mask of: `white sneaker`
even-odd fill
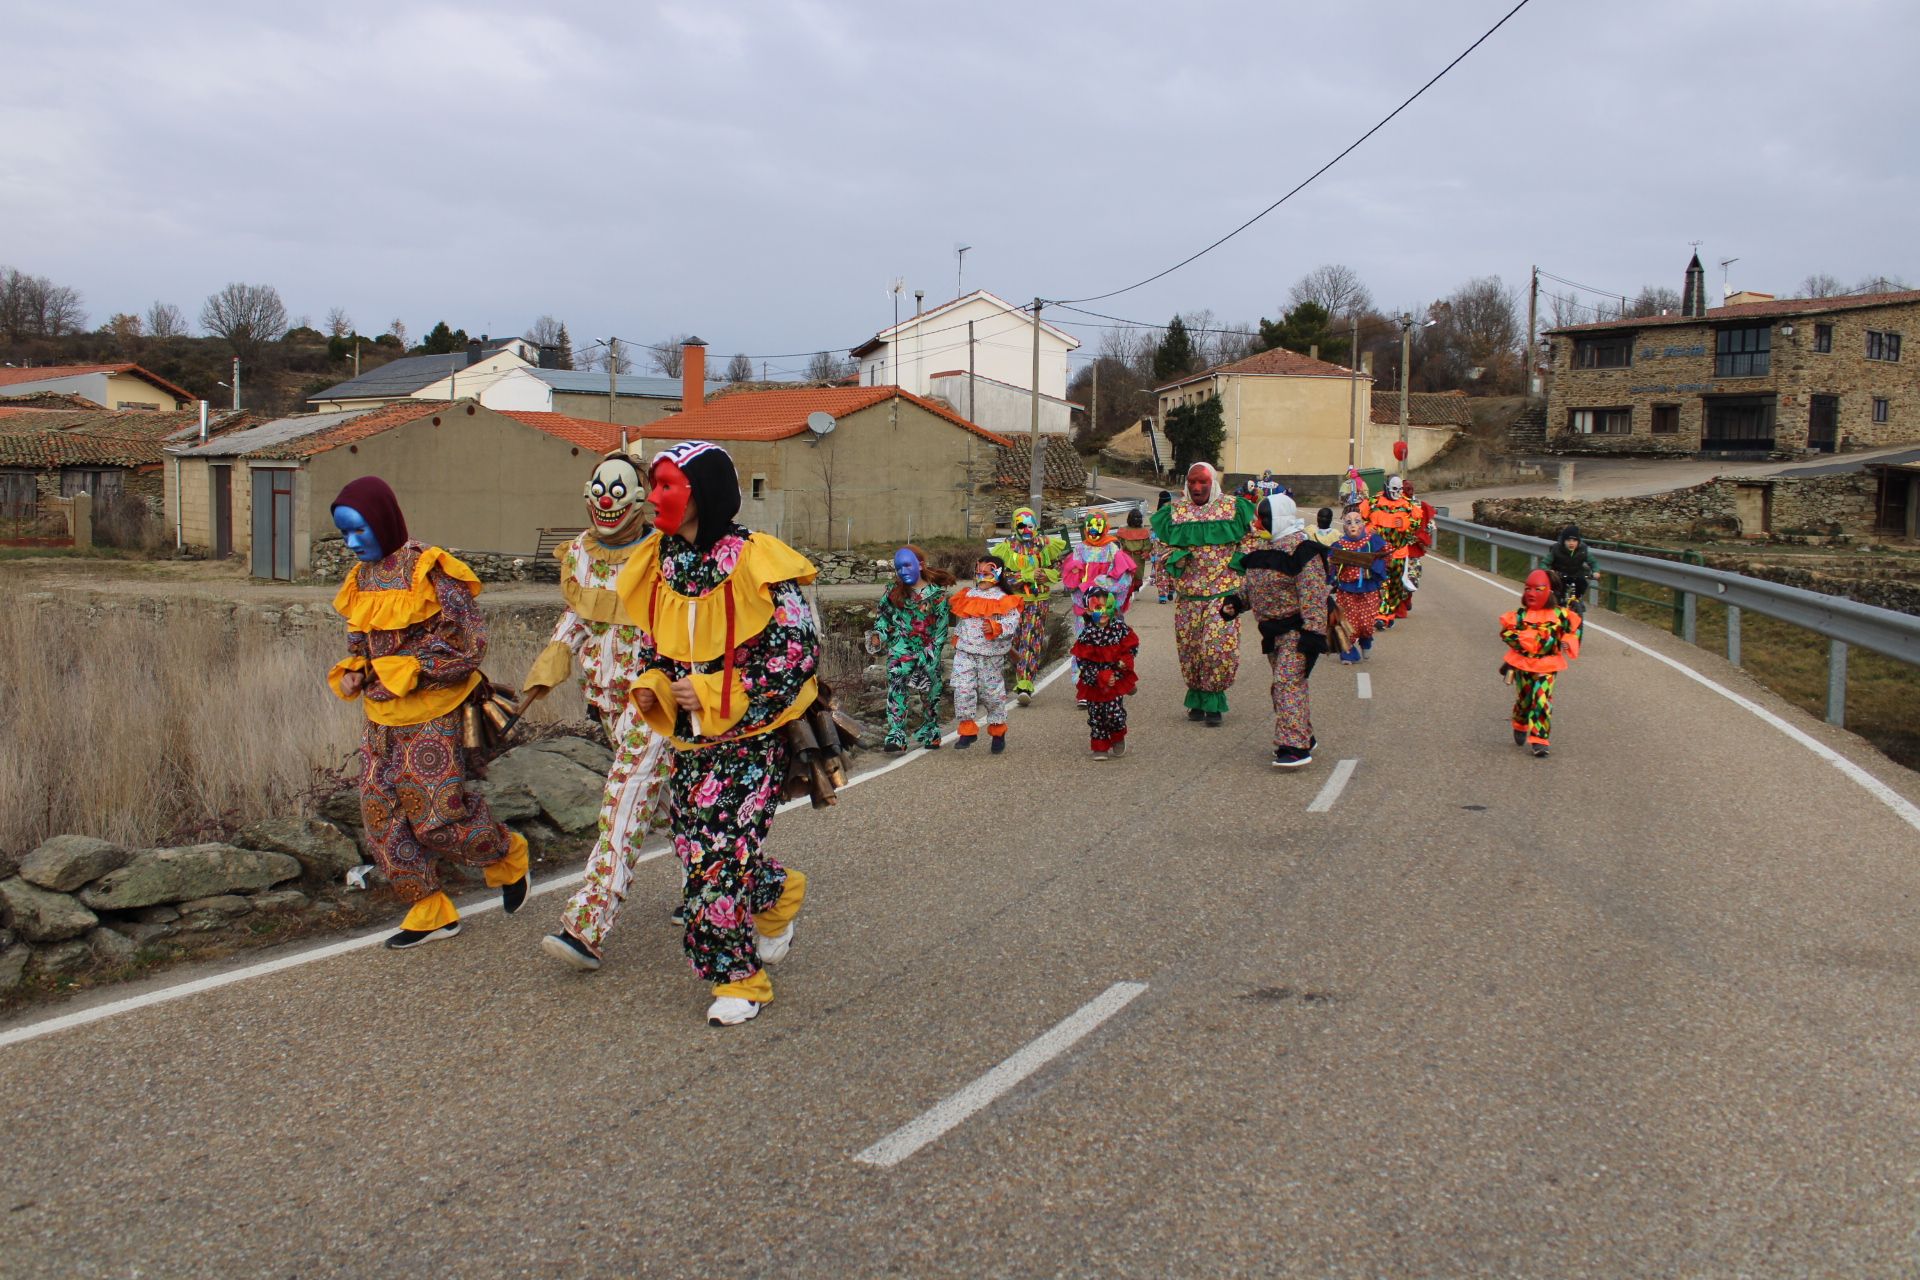
[[[761,934],[756,930],[754,937],[757,957],[763,965],[777,964],[786,958],[791,948],[798,922],[791,922],[784,933],[776,937]]]
[[[707,1018],[710,1026],[729,1026],[742,1024],[756,1017],[760,1009],[759,1003],[738,997],[719,997],[714,1000],[707,1011]]]

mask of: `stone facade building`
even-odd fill
[[[1690,265],[1681,313],[1563,327],[1548,332],[1552,374],[1548,408],[1548,448],[1561,452],[1796,457],[1920,441],[1920,350],[1902,351],[1903,336],[1920,337],[1920,291],[1810,299],[1778,299],[1747,293],[1718,308],[1705,308],[1703,274],[1697,256]]]

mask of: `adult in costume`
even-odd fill
[[[571,966],[589,971],[599,969],[604,941],[617,920],[648,832],[665,824],[664,804],[670,752],[665,739],[646,726],[627,696],[647,651],[641,626],[622,607],[615,588],[619,572],[650,532],[644,518],[644,481],[629,454],[617,450],[600,459],[584,491],[589,527],[557,551],[564,608],[550,641],[534,663],[523,684],[527,705],[564,682],[577,659],[586,703],[606,731],[615,755],[606,779],[595,844],[588,859],[583,882],[561,911],[561,930],[542,939],[542,949]]]
[[[1384,539],[1370,529],[1357,507],[1344,513],[1342,535],[1329,550],[1328,562],[1334,585],[1335,603],[1355,638],[1354,643],[1341,657],[1342,664],[1354,664],[1369,656],[1380,605],[1380,592],[1386,580],[1387,566],[1387,548]]]
[[[1050,610],[1050,592],[1061,583],[1060,563],[1068,553],[1068,545],[1062,537],[1040,534],[1035,511],[1023,506],[1013,511],[1010,537],[991,548],[991,554],[1003,565],[1001,588],[1021,599],[1021,614],[1012,646],[1015,696],[1023,707],[1031,702],[1035,687],[1035,678],[1045,651]]]
[[[1107,516],[1102,512],[1087,513],[1083,520],[1080,545],[1072,550],[1061,566],[1062,580],[1070,595],[1073,617],[1073,634],[1076,639],[1081,635],[1089,615],[1089,599],[1095,591],[1104,591],[1116,597],[1119,611],[1123,613],[1131,606],[1135,563],[1132,557],[1122,546],[1118,535],[1110,529]]]
[[[911,545],[897,549],[894,558],[895,582],[881,600],[876,625],[867,638],[870,652],[884,654],[887,666],[887,726],[882,750],[897,752],[905,750],[910,740],[929,750],[940,746],[939,712],[942,689],[941,664],[953,619],[946,589],[955,583],[951,574],[926,567],[922,551]],[[917,710],[921,724],[909,730]]]
[[[348,574],[333,603],[346,622],[348,656],[329,673],[329,685],[342,700],[360,699],[366,719],[361,750],[361,806],[367,840],[375,862],[410,910],[386,946],[400,950],[459,933],[459,914],[440,883],[437,861],[480,867],[487,886],[499,888],[509,915],[523,906],[530,888],[527,841],[495,820],[485,799],[468,791],[463,709],[485,684],[480,668],[486,649],[486,624],[475,600],[482,587],[475,573],[447,552],[412,540],[392,488],[376,477],[363,477],[346,485],[332,504],[333,519],[358,562]]]
[[[1077,699],[1087,710],[1091,750],[1096,760],[1104,760],[1125,754],[1128,723],[1124,697],[1136,691],[1135,657],[1139,647],[1139,637],[1126,622],[1118,593],[1106,586],[1096,585],[1087,592],[1087,611],[1080,635],[1072,649],[1077,665]]]
[[[1515,687],[1516,697],[1512,713],[1514,743],[1528,746],[1536,758],[1548,756],[1551,721],[1551,701],[1556,675],[1578,656],[1583,622],[1581,614],[1563,606],[1556,594],[1554,577],[1546,570],[1534,570],[1525,581],[1519,609],[1500,616],[1500,633],[1508,648],[1501,669],[1504,678]]]
[[[1413,549],[1419,540],[1423,518],[1420,505],[1406,496],[1401,476],[1388,476],[1383,493],[1366,506],[1368,525],[1382,537],[1388,550],[1388,575],[1382,591],[1379,614],[1379,627],[1388,628],[1409,612],[1414,584],[1409,574]]]
[[[953,593],[950,605],[955,622],[952,679],[955,712],[958,720],[956,749],[970,749],[978,739],[980,717],[986,718],[993,754],[1003,753],[1006,745],[1006,697],[1004,661],[1012,646],[1021,606],[1019,598],[1005,593],[1000,586],[1002,567],[1000,561],[988,554],[977,561],[973,585]]]
[[[655,456],[648,473],[656,531],[628,559],[615,584],[622,605],[643,627],[646,652],[630,696],[639,715],[672,749],[668,783],[675,849],[684,870],[685,950],[695,974],[712,984],[711,1026],[748,1022],[774,995],[765,967],[786,957],[806,887],[806,877],[765,854],[762,846],[784,782],[788,749],[781,728],[804,714],[817,696],[818,638],[815,616],[801,589],[816,577],[812,563],[779,540],[735,523],[741,499],[731,456],[710,441],[687,441]]]
[[[1243,581],[1233,562],[1254,528],[1254,507],[1240,498],[1222,495],[1218,471],[1209,463],[1195,462],[1187,473],[1185,497],[1155,511],[1151,524],[1155,537],[1167,548],[1165,571],[1176,590],[1175,633],[1189,719],[1219,726],[1228,704],[1226,694],[1237,674],[1239,658],[1239,625],[1236,614],[1223,615],[1220,603],[1240,591]]]
[[[1262,651],[1269,656],[1272,672],[1272,702],[1275,714],[1273,766],[1292,769],[1310,763],[1315,742],[1311,724],[1308,679],[1317,657],[1326,651],[1328,588],[1324,548],[1308,535],[1291,497],[1276,494],[1262,502],[1259,518],[1271,541],[1239,558],[1245,590],[1220,606],[1229,617],[1250,609],[1258,621]]]

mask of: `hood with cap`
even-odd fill
[[[1577,540],[1584,541],[1579,527],[1575,524],[1570,523],[1562,528],[1556,538],[1557,542],[1564,544],[1569,538]]]
[[[730,455],[719,445],[705,441],[686,441],[656,454],[649,466],[649,476],[663,461],[672,463],[686,476],[695,506],[698,528],[689,540],[699,550],[709,549],[732,528],[741,504],[737,473]]]
[[[1273,494],[1264,499],[1261,505],[1262,522],[1267,526],[1272,538],[1276,540],[1305,530],[1305,521],[1299,516],[1294,499],[1284,494]]]
[[[1189,489],[1187,497],[1191,498],[1190,487],[1192,479],[1197,472],[1204,475],[1208,482],[1208,494],[1205,502],[1199,505],[1209,505],[1219,500],[1222,495],[1220,474],[1216,468],[1205,462],[1195,462],[1189,468],[1186,474],[1186,478]]]
[[[382,556],[390,555],[405,544],[410,535],[396,496],[390,486],[379,477],[367,476],[350,481],[330,503],[330,510],[345,507],[352,509],[362,517],[378,542]]]

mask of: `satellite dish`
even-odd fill
[[[836,428],[836,420],[831,414],[824,411],[814,411],[807,416],[806,423],[807,428],[817,436],[824,436],[831,433]]]

